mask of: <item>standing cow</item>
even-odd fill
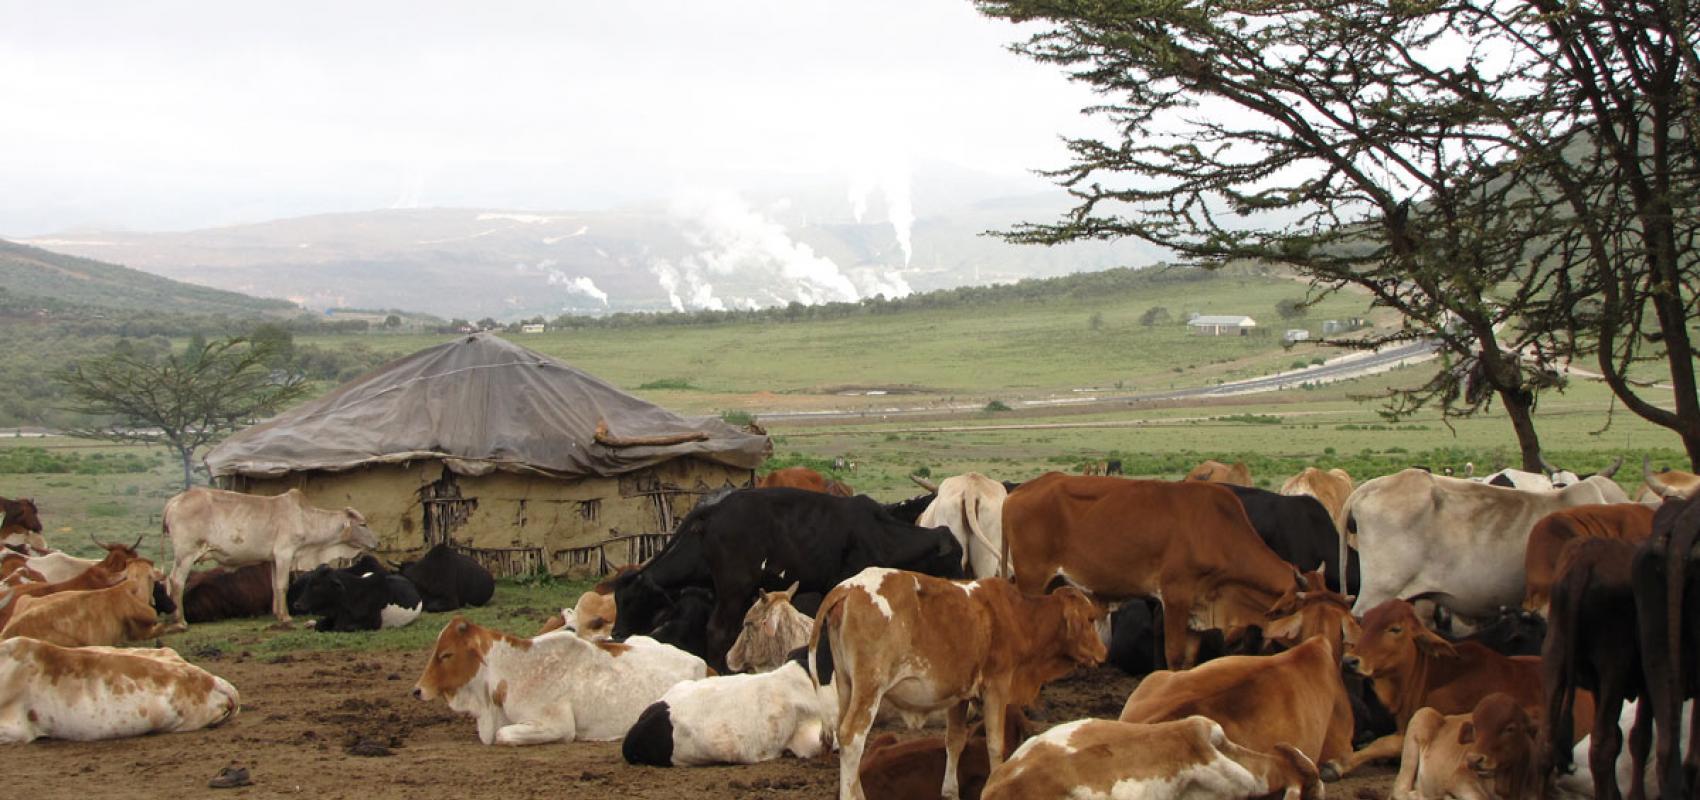
[[[181,601],[187,575],[195,563],[208,557],[229,567],[266,562],[272,563],[272,612],[280,623],[291,622],[286,596],[291,569],[308,568],[375,548],[379,542],[361,514],[351,507],[335,511],[311,507],[297,488],[271,498],[196,486],[171,498],[164,508],[163,529],[171,538],[175,560],[169,580],[170,597],[178,605],[177,622],[185,623]]]

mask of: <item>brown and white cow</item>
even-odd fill
[[[1646,540],[1651,534],[1654,509],[1630,502],[1605,505],[1591,505],[1557,511],[1541,519],[1531,531],[1525,550],[1525,593],[1523,608],[1545,614],[1557,570],[1560,552],[1567,543],[1574,539],[1587,538],[1611,539],[1634,543]]]
[[[1353,490],[1354,483],[1350,475],[1344,470],[1337,468],[1324,471],[1315,467],[1306,467],[1298,474],[1286,480],[1279,491],[1282,495],[1297,496],[1308,495],[1316,498],[1328,511],[1340,534],[1348,535],[1344,510],[1345,502]]]
[[[378,541],[361,514],[352,507],[334,511],[311,507],[300,490],[293,488],[278,496],[257,496],[197,486],[175,496],[166,503],[163,518],[164,532],[170,535],[175,559],[168,585],[170,597],[177,606],[177,622],[184,623],[183,596],[185,582],[193,564],[208,557],[228,567],[272,562],[272,611],[278,622],[290,622],[286,596],[291,570],[307,570],[334,559],[352,557],[378,546]]]
[[[963,549],[964,574],[973,577],[1009,576],[1008,570],[1002,562],[1003,554],[1002,534],[1003,520],[1002,510],[1009,491],[1002,484],[976,471],[944,479],[935,487],[936,497],[918,518],[917,525],[924,527],[948,527]]]
[[[230,683],[182,660],[172,650],[118,649],[99,647],[68,648],[28,638],[15,638],[0,642],[0,743],[27,742],[43,737],[85,741],[136,736],[150,733],[188,731],[217,725],[237,715],[240,707],[239,693]]]
[[[1348,499],[1345,511],[1357,529],[1362,576],[1354,611],[1361,615],[1387,600],[1431,593],[1446,593],[1448,607],[1457,614],[1478,619],[1491,616],[1502,606],[1517,606],[1523,601],[1526,546],[1531,530],[1540,519],[1556,511],[1579,506],[1627,502],[1627,496],[1614,480],[1596,475],[1556,491],[1524,491],[1440,476],[1415,468],[1363,482]],[[1347,556],[1342,545],[1342,565]]]
[[[27,637],[68,647],[95,645],[115,645],[123,642],[150,638],[177,631],[180,627],[161,624],[151,603],[157,572],[149,561],[137,560],[126,567],[123,579],[116,584],[103,589],[60,592],[48,595],[19,597],[15,602],[16,609],[0,633],[0,639]]]
[[[735,671],[767,672],[778,668],[786,662],[789,653],[808,644],[814,620],[796,609],[791,603],[799,585],[794,583],[784,591],[764,592],[746,614],[740,634],[727,655],[727,666]]]
[[[994,769],[981,796],[985,800],[1034,800],[1038,798],[1138,798],[1142,800],[1180,800],[1197,797],[1246,798],[1278,795],[1286,800],[1321,800],[1325,793],[1316,768],[1308,758],[1289,745],[1277,745],[1272,754],[1236,744],[1216,722],[1202,716],[1190,716],[1180,720],[1150,724],[1102,720],[1080,720],[1060,725],[1025,742],[1008,761]]]
[[[1533,800],[1540,792],[1535,745],[1538,729],[1526,710],[1507,694],[1497,692],[1482,699],[1469,714],[1443,715],[1431,708],[1422,708],[1412,719],[1406,733],[1400,767],[1391,796],[1395,800]]]
[[[428,701],[442,696],[452,709],[476,717],[479,740],[486,744],[526,745],[560,741],[619,739],[638,719],[642,711],[678,682],[703,678],[707,668],[702,659],[647,637],[632,637],[623,643],[589,641],[565,630],[525,639],[480,626],[457,615],[441,631],[422,675],[413,690],[414,698]]]
[[[1298,584],[1296,569],[1274,553],[1253,528],[1241,502],[1229,489],[1210,483],[1075,477],[1052,472],[1011,491],[1004,505],[1004,531],[1017,588],[1035,595],[1059,577],[1107,602],[1143,597],[1161,599],[1164,611],[1165,658],[1172,669],[1191,663],[1197,644],[1191,629],[1228,629],[1262,623],[1273,602]]]
[[[1185,476],[1185,480],[1224,483],[1248,487],[1253,485],[1248,466],[1243,462],[1236,462],[1230,465],[1214,460],[1206,460],[1194,468]]]
[[[968,735],[967,712],[970,701],[979,701],[986,715],[988,761],[994,766],[1002,760],[1005,709],[1010,705],[1025,707],[1036,701],[1042,685],[1077,668],[1101,663],[1107,652],[1094,627],[1104,611],[1079,591],[1067,587],[1047,596],[1025,595],[1001,577],[958,582],[901,570],[871,567],[840,583],[822,601],[812,634],[810,653],[817,652],[824,635],[833,660],[832,680],[839,698],[840,800],[864,799],[858,773],[867,736],[882,701],[911,714],[946,709],[948,752],[942,794],[948,798],[958,797],[957,766]]]

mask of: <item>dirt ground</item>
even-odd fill
[[[390,798],[620,798],[698,800],[836,797],[837,761],[835,754],[807,761],[789,758],[758,765],[663,769],[629,766],[621,758],[618,743],[570,743],[521,748],[488,747],[477,741],[473,720],[453,714],[442,702],[416,702],[408,693],[423,667],[424,654],[313,652],[260,658],[237,654],[208,654],[195,662],[235,683],[244,701],[238,718],[211,730],[91,743],[48,741],[0,748],[0,770],[9,786],[30,788],[24,796],[44,800],[118,796],[160,798],[209,797],[252,798],[295,796],[327,800],[386,800]],[[1086,716],[1114,717],[1136,682],[1109,667],[1073,675],[1045,688],[1040,727]],[[1328,788],[1329,797],[1381,800],[1391,787],[1392,769],[1379,767]],[[230,790],[209,790],[207,780],[231,763],[249,768],[254,785]]]

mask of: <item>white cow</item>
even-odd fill
[[[935,487],[936,497],[918,518],[917,524],[922,527],[948,527],[964,551],[963,565],[968,578],[1007,577],[1010,571],[1003,566],[1002,508],[1008,492],[1002,484],[975,471],[943,480]]]
[[[169,499],[164,510],[164,530],[171,537],[175,562],[168,583],[169,594],[177,606],[176,622],[184,623],[183,586],[194,563],[208,557],[231,568],[266,562],[273,563],[273,613],[280,622],[290,622],[286,594],[291,570],[309,569],[334,559],[352,557],[377,546],[379,542],[361,514],[352,507],[334,511],[311,507],[297,488],[273,497],[244,494],[196,486]]]
[[[788,752],[800,758],[811,758],[829,749],[837,719],[836,689],[830,684],[817,689],[800,660],[790,660],[777,670],[759,674],[715,676],[678,683],[646,710],[626,734],[621,748],[628,763],[661,766],[698,766],[714,764],[750,764],[775,759]]]
[[[1519,606],[1523,597],[1526,542],[1535,523],[1551,512],[1582,505],[1627,502],[1627,495],[1610,477],[1594,476],[1557,491],[1524,491],[1434,475],[1416,468],[1364,482],[1347,500],[1346,512],[1357,530],[1362,577],[1354,613],[1360,615],[1389,599],[1433,592],[1448,594],[1447,606],[1460,615],[1485,618],[1502,606]]]
[[[453,710],[475,716],[480,740],[485,744],[526,745],[560,741],[618,739],[637,721],[639,715],[677,682],[705,677],[707,664],[700,658],[647,637],[632,637],[623,643],[589,641],[562,629],[527,640],[482,627],[456,615],[443,629],[412,695],[424,701],[442,696]]]
[[[241,703],[237,690],[228,682],[182,660],[174,651],[99,647],[67,648],[27,638],[13,638],[0,643],[0,743],[27,742],[43,737],[85,741],[143,735],[148,733],[187,731],[217,725],[237,715]]]

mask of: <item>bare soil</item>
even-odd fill
[[[835,754],[810,760],[788,758],[760,765],[663,769],[629,766],[621,757],[618,743],[572,743],[519,748],[488,747],[477,741],[473,720],[455,715],[442,702],[416,702],[408,693],[423,667],[424,654],[315,652],[264,658],[222,653],[194,661],[233,682],[243,695],[241,714],[217,729],[93,743],[50,741],[0,748],[6,785],[25,788],[31,800],[87,800],[92,797],[161,798],[209,797],[260,798],[295,796],[327,800],[386,800],[390,798],[638,798],[642,800],[701,800],[835,797],[838,769]],[[1114,717],[1136,682],[1110,667],[1076,674],[1048,686],[1036,719],[1040,727],[1086,716]],[[1380,766],[1328,788],[1329,797],[1380,800],[1389,794],[1393,770]],[[206,783],[227,764],[247,767],[254,785],[235,789],[211,790]]]

